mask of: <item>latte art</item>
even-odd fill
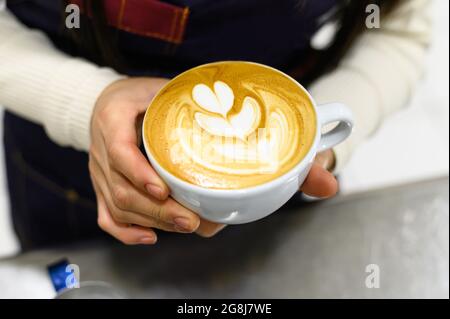
[[[315,132],[315,113],[307,96],[295,82],[283,74],[274,70],[257,64],[242,62],[222,62],[201,66],[185,72],[168,83],[153,100],[145,118],[144,131],[148,148],[159,164],[168,171],[177,177],[193,184],[208,188],[225,189],[234,189],[254,186],[272,180],[285,173],[298,163],[305,156],[312,144]]]

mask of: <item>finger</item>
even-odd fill
[[[130,211],[126,211],[116,208],[118,207],[113,207],[110,211],[110,215],[112,216],[113,220],[117,222],[122,224],[127,225],[141,226],[147,228],[153,228],[162,230],[170,232],[180,232],[185,233],[188,231],[182,231],[175,227],[175,225],[163,222],[159,220],[155,220],[155,219],[148,216],[136,213]],[[105,197],[105,201],[107,202],[109,198]]]
[[[149,197],[139,191],[122,176],[113,172],[110,179],[107,180],[109,187],[112,191],[112,200],[119,209],[133,212],[150,217],[154,220],[169,224],[175,225],[178,230],[182,230],[184,232],[193,232],[198,228],[200,221],[198,215],[189,210],[170,198],[162,201]]]
[[[92,159],[89,164],[95,174],[100,176],[96,180],[101,193],[102,193],[111,215],[116,222],[127,224],[133,224],[148,227],[158,228],[166,231],[187,233],[195,231],[199,224],[199,220],[198,216],[178,204],[172,205],[173,200],[159,201],[148,198],[135,189],[126,180],[122,179],[116,184],[109,185],[104,173],[96,160]],[[171,208],[173,206],[177,208],[177,212],[182,211],[183,214],[179,214],[172,218],[166,217],[176,210]],[[130,211],[130,207],[139,207],[134,211]],[[181,226],[179,218],[182,218],[184,223]],[[134,204],[142,202],[142,207]],[[113,188],[113,194],[111,194],[110,188]],[[117,187],[120,183],[120,188]],[[116,179],[120,176],[116,176]]]
[[[306,194],[312,196],[322,198],[326,198],[334,196],[338,190],[338,184],[336,179],[333,174],[332,174],[318,164],[314,163],[308,175],[300,189],[302,191]]]
[[[138,118],[142,111],[137,108],[138,103],[134,103],[129,107],[127,112],[123,112],[120,114],[111,112],[107,128],[105,128],[109,135],[107,141],[113,141],[107,144],[106,150],[108,155],[109,163],[113,168],[120,172],[125,176],[139,189],[152,195],[161,200],[163,200],[168,197],[169,192],[168,188],[162,180],[153,169],[145,157],[138,148],[138,140],[136,126]],[[119,123],[120,129],[117,128]]]
[[[113,220],[105,200],[101,192],[96,191],[97,196],[98,224],[101,229],[114,237],[123,243],[128,245],[141,244],[155,244],[157,240],[156,234],[152,229],[136,226],[132,226],[125,224],[119,223]]]
[[[166,185],[154,170],[139,149],[136,144],[128,142],[115,142],[108,150],[108,156],[110,160],[110,163],[114,170],[124,175],[135,187],[144,192],[145,192],[158,199],[163,200],[167,198],[169,194],[169,190]]]
[[[203,219],[201,219],[201,223],[196,232],[199,235],[203,237],[208,238],[212,237],[226,227],[226,225],[224,224],[220,224],[216,223]]]
[[[176,225],[178,224],[164,222],[163,220],[151,217],[151,216],[119,208],[115,204],[111,204],[110,207],[111,214],[114,220],[121,223],[139,225],[139,226],[155,228],[171,232],[189,233],[194,231],[196,226],[187,225],[184,229]],[[105,198],[107,203],[112,203],[114,202],[109,191],[105,191]],[[161,208],[155,206],[154,210],[157,211],[161,210]],[[152,213],[152,215],[156,215],[156,213]]]
[[[329,171],[333,170],[332,169],[335,165],[335,155],[333,150],[329,149],[329,150],[324,151],[317,154],[314,160],[314,162],[318,164]]]

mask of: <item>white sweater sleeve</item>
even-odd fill
[[[50,138],[59,144],[65,146],[71,146],[79,150],[88,150],[90,143],[90,119],[95,101],[103,89],[121,76],[108,68],[101,68],[87,61],[69,56],[56,49],[43,32],[30,29],[21,24],[9,11],[0,11],[0,104],[8,110],[33,122],[43,125]]]
[[[331,102],[343,102],[351,108],[355,117],[355,127],[353,135],[345,142],[339,145],[334,149],[336,157],[336,172],[340,171],[349,158],[355,147],[376,130],[386,116],[405,105],[412,94],[415,86],[422,72],[426,50],[431,31],[431,20],[429,16],[429,10],[430,0],[403,0],[401,4],[391,15],[381,22],[381,28],[367,30],[352,48],[336,70],[320,79],[310,87],[311,92],[319,104]]]

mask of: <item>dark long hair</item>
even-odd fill
[[[311,47],[293,69],[292,75],[306,84],[336,67],[353,43],[365,28],[366,7],[371,4],[377,4],[381,9],[381,17],[387,16],[401,0],[339,0],[335,13],[328,18],[338,22],[338,29],[330,45],[324,50],[316,50]],[[86,14],[82,15],[82,24],[88,27],[76,29],[70,29],[68,35],[79,53],[100,65],[107,65],[122,73],[126,68],[126,62],[120,56],[116,46],[116,33],[107,26],[103,4],[103,0],[83,0],[83,6]],[[299,0],[299,11],[305,2],[310,0]]]

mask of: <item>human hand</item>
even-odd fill
[[[308,175],[305,180],[300,189],[304,194],[315,197],[322,198],[326,198],[333,197],[337,193],[338,189],[338,183],[334,175],[330,171],[335,166],[335,161],[334,152],[331,150],[327,150],[327,151],[317,154],[312,167]]]
[[[96,102],[91,121],[91,144],[89,154],[89,167],[91,178],[97,198],[98,214],[98,225],[105,231],[119,240],[126,244],[154,244],[158,238],[152,228],[156,228],[168,231],[187,233],[194,232],[199,227],[200,219],[196,214],[185,208],[169,197],[169,189],[154,170],[139,149],[140,136],[140,123],[147,107],[155,94],[168,80],[156,78],[131,78],[117,81],[108,86],[102,93]]]

